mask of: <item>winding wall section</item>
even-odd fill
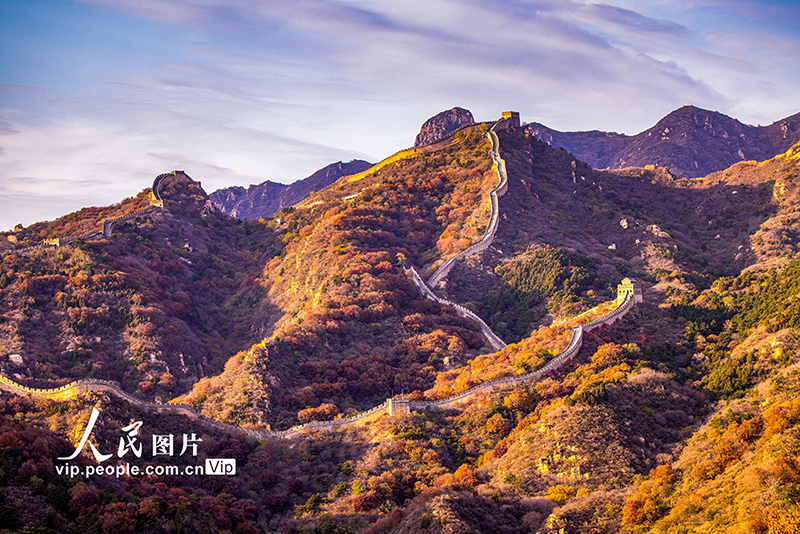
[[[499,180],[498,186],[490,192],[491,213],[489,222],[481,240],[460,253],[450,258],[436,270],[426,285],[413,266],[405,271],[411,273],[413,281],[426,297],[441,304],[454,307],[460,316],[469,318],[479,323],[482,332],[495,350],[502,350],[507,344],[492,331],[490,327],[478,316],[463,306],[436,296],[430,288],[436,285],[447,276],[455,263],[459,259],[487,249],[492,243],[499,224],[499,202],[498,197],[503,195],[507,190],[508,180],[504,161],[499,154],[499,140],[495,131],[500,126],[507,126],[508,120],[502,119],[494,123],[487,134],[492,144],[491,154]]]
[[[184,415],[223,432],[234,434],[242,434],[258,439],[276,438],[280,439],[301,436],[308,432],[337,430],[355,424],[364,423],[385,414],[392,415],[430,408],[451,408],[468,401],[478,393],[506,388],[536,379],[552,371],[575,356],[580,349],[583,341],[583,333],[604,324],[609,324],[625,315],[633,307],[634,299],[631,295],[626,295],[621,303],[609,313],[587,324],[574,327],[571,340],[567,348],[538,370],[524,375],[504,377],[483,383],[463,392],[446,398],[433,401],[413,401],[403,398],[391,398],[367,411],[331,421],[313,422],[295,426],[283,431],[273,431],[259,430],[231,425],[212,419],[197,412],[190,405],[174,403],[164,404],[150,403],[126,392],[116,382],[96,379],[82,379],[54,389],[40,389],[23,386],[0,373],[0,389],[16,394],[30,395],[57,401],[63,401],[75,398],[81,393],[94,392],[108,392],[142,409],[156,413],[175,413]]]
[[[492,331],[485,321],[470,310],[463,306],[445,299],[441,298],[434,294],[421,278],[415,269],[412,267],[404,270],[411,275],[413,281],[426,298],[447,306],[452,306],[460,316],[469,318],[479,323],[482,332],[495,350],[502,350],[507,344]]]
[[[487,249],[493,242],[499,223],[499,202],[498,197],[503,195],[507,190],[508,183],[505,162],[499,155],[499,140],[494,130],[508,119],[495,122],[487,134],[492,143],[491,154],[499,180],[499,185],[490,192],[491,213],[489,222],[481,241],[450,258],[437,269],[427,282],[430,287],[434,287],[448,275],[457,260]]]
[[[144,410],[160,413],[176,413],[184,415],[224,432],[247,435],[257,439],[296,437],[310,431],[336,430],[351,425],[365,422],[387,413],[391,415],[434,407],[451,408],[468,401],[478,393],[514,386],[543,376],[574,357],[581,348],[584,333],[603,324],[609,324],[625,315],[636,301],[631,293],[617,298],[618,306],[607,314],[586,324],[574,327],[571,340],[565,349],[540,369],[524,375],[504,377],[489,381],[452,396],[434,401],[413,401],[403,398],[391,398],[367,411],[332,421],[314,422],[298,425],[283,431],[266,431],[235,426],[220,422],[198,413],[189,405],[173,403],[165,404],[150,403],[126,392],[116,382],[96,379],[82,379],[54,389],[38,389],[23,386],[0,373],[0,389],[16,394],[26,394],[58,401],[70,400],[85,392],[108,392]],[[491,245],[498,226],[499,214],[498,198],[507,191],[507,177],[505,163],[499,154],[499,141],[494,130],[507,126],[507,120],[494,122],[488,134],[492,142],[492,156],[500,183],[490,194],[492,212],[489,223],[481,241],[445,262],[428,281],[433,286],[444,278],[458,259],[486,249]],[[22,253],[41,248],[71,243],[78,239],[110,234],[114,224],[164,206],[160,191],[160,183],[173,172],[156,176],[153,185],[151,202],[147,207],[117,218],[103,221],[102,232],[98,229],[65,241],[51,240],[32,247],[13,251]],[[507,345],[486,324],[483,320],[465,307],[436,296],[413,267],[407,269],[415,284],[426,297],[442,304],[454,307],[459,315],[473,319],[479,323],[482,331],[495,349],[500,350]],[[394,160],[406,151],[401,151],[363,173],[365,175]],[[434,144],[455,135],[455,131]]]
[[[163,179],[174,174],[178,171],[173,171],[159,175],[155,179],[151,191],[151,197],[149,205],[144,208],[137,210],[122,216],[111,219],[105,219],[100,222],[98,227],[86,233],[62,240],[60,239],[46,239],[36,245],[13,250],[5,251],[2,255],[13,253],[23,254],[47,248],[58,248],[62,246],[71,244],[80,239],[86,240],[102,236],[110,236],[114,226],[119,223],[164,207],[164,202],[161,194],[160,187]]]

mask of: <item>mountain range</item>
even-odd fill
[[[537,138],[557,147],[565,148],[579,159],[598,169],[616,169],[653,165],[667,168],[675,175],[683,177],[700,177],[726,168],[740,161],[749,160],[762,161],[787,150],[800,139],[800,114],[796,114],[766,126],[751,126],[720,113],[691,106],[684,106],[667,115],[650,128],[636,135],[629,135],[599,131],[561,132],[535,122],[528,126]]]
[[[740,161],[761,161],[783,152],[800,139],[800,113],[764,126],[751,126],[720,113],[685,105],[665,116],[654,126],[636,135],[597,131],[561,132],[536,122],[528,124],[533,135],[555,147],[563,148],[596,169],[621,169],[627,167],[657,166],[666,168],[675,176],[698,177],[722,170]],[[337,162],[320,169],[307,178],[287,185],[268,181],[246,188],[234,186],[215,191],[208,196],[220,212],[242,219],[270,218],[282,208],[302,201],[313,191],[324,189],[343,176],[357,174],[373,165],[360,159],[346,163]],[[475,123],[472,113],[464,108],[456,107],[433,116],[422,125],[415,141],[415,147],[433,143],[455,131]]]
[[[651,154],[680,154],[696,138],[714,172],[686,179],[664,160],[639,167],[589,164],[574,152],[607,146],[589,136],[572,152],[540,140],[535,125],[513,128],[505,121],[465,125],[360,171],[342,177],[267,217],[232,218],[216,208],[197,182],[180,170],[158,177],[152,190],[107,208],[88,208],[62,218],[3,233],[0,294],[0,369],[20,386],[55,388],[79,378],[117,381],[122,391],[148,401],[186,403],[208,420],[143,408],[103,389],[57,400],[3,386],[0,392],[0,520],[11,532],[35,528],[42,532],[443,532],[554,533],[790,532],[800,521],[800,379],[796,371],[800,344],[800,143],[726,166],[734,120],[686,107],[664,119],[670,137],[648,146]],[[142,420],[139,439],[146,444],[167,433],[202,436],[199,458],[172,458],[181,467],[217,458],[236,459],[236,476],[69,477],[54,471],[55,460],[74,450],[94,406],[102,412],[90,440],[100,451],[116,451],[126,425]],[[573,359],[525,383],[472,395],[441,409],[430,404],[500,378],[527,377],[567,348],[573,327],[614,307],[617,285],[623,278],[635,278],[644,296],[621,320],[583,333],[582,346]],[[307,431],[299,437],[260,440],[207,424],[212,419],[247,429],[276,430],[368,412],[389,398],[428,403],[424,409],[381,416],[332,432]],[[410,274],[413,267],[425,281],[449,260],[479,242],[477,253],[459,257],[431,300]],[[788,120],[759,131],[779,147],[796,131]],[[463,308],[471,311],[509,345],[497,351]],[[110,231],[60,244],[110,219],[120,219]],[[488,243],[484,233],[494,219],[499,225]],[[87,453],[75,465],[97,465]]]
[[[270,218],[282,208],[296,204],[308,197],[311,192],[324,189],[343,176],[356,174],[366,170],[374,164],[361,160],[353,160],[347,163],[339,162],[331,164],[317,171],[307,178],[288,184],[281,184],[269,181],[256,185],[252,185],[246,189],[240,186],[233,186],[215,191],[208,196],[212,202],[221,212],[240,219]],[[431,117],[421,126],[420,131],[415,140],[415,147],[433,143],[459,129],[475,123],[471,111],[456,107]]]
[[[312,192],[324,189],[343,176],[360,173],[373,165],[366,161],[355,159],[347,163],[341,162],[333,163],[315,172],[307,178],[288,184],[284,184],[268,181],[255,185],[251,185],[246,189],[240,186],[233,186],[215,191],[209,195],[210,200],[221,212],[240,219],[250,219],[269,218],[282,208],[296,204],[309,196]]]

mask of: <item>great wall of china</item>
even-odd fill
[[[175,413],[184,415],[224,432],[247,435],[257,439],[291,438],[304,435],[308,432],[337,430],[352,425],[366,422],[384,414],[393,415],[431,408],[455,408],[480,393],[502,389],[536,379],[552,371],[575,356],[582,346],[584,333],[605,324],[610,324],[624,316],[636,302],[642,302],[640,286],[625,278],[618,288],[616,307],[604,315],[587,323],[574,327],[571,339],[566,348],[541,368],[528,374],[498,378],[480,384],[460,393],[441,399],[426,401],[420,401],[399,397],[391,398],[367,411],[330,421],[310,422],[281,431],[258,430],[226,424],[198,413],[189,405],[175,403],[161,404],[147,402],[124,391],[117,382],[94,379],[82,379],[54,389],[37,389],[24,386],[0,373],[0,389],[16,394],[30,395],[57,401],[69,400],[87,392],[108,392],[144,410],[160,413]],[[507,126],[506,119],[494,122],[488,134],[492,142],[492,156],[501,183],[490,194],[492,213],[482,240],[450,259],[437,269],[429,281],[438,283],[445,277],[457,259],[487,249],[493,241],[499,218],[499,198],[507,189],[507,178],[504,161],[499,155],[499,141],[494,130],[499,126]],[[460,315],[476,320],[489,341],[499,351],[507,345],[476,315],[462,306],[436,296],[412,266],[405,269],[424,296],[441,304],[454,307]],[[114,224],[134,217],[157,207],[163,208],[163,200],[160,195],[159,184],[173,172],[157,176],[153,185],[151,203],[148,207],[112,220],[103,221],[103,232],[95,231],[71,239],[64,244],[86,236],[109,235]],[[57,244],[39,245],[15,251],[22,252],[46,246],[61,246]],[[382,164],[388,163],[392,156],[364,173],[373,172]],[[587,315],[598,308],[580,315]]]
[[[461,305],[439,297],[433,293],[431,289],[425,283],[414,268],[405,268],[406,273],[408,273],[412,276],[412,280],[425,297],[435,301],[443,305],[453,307],[460,316],[469,318],[475,321],[479,324],[483,334],[494,348],[499,351],[503,349],[506,345],[504,341],[496,335],[484,321],[470,310]]]
[[[450,258],[437,269],[427,282],[430,287],[436,287],[449,273],[456,261],[489,248],[492,243],[499,224],[499,202],[498,198],[507,192],[508,183],[505,162],[499,155],[499,140],[494,130],[500,121],[492,126],[488,134],[492,144],[491,154],[499,180],[499,185],[490,192],[491,213],[489,222],[482,238],[482,240]]]
[[[57,248],[71,244],[80,239],[84,240],[91,239],[102,236],[106,237],[110,236],[114,226],[120,223],[164,207],[164,202],[160,190],[160,185],[164,178],[175,174],[181,171],[174,171],[158,175],[155,179],[153,183],[149,205],[144,208],[137,210],[122,216],[111,219],[104,219],[98,223],[97,227],[89,232],[76,236],[65,239],[56,238],[52,239],[44,239],[42,242],[32,246],[6,251],[2,255],[12,253],[23,254],[46,248]]]
[[[418,273],[413,267],[405,270],[412,275],[412,280],[426,297],[441,304],[454,307],[460,316],[469,318],[475,321],[480,325],[481,331],[495,350],[501,350],[507,345],[500,337],[496,335],[482,319],[465,307],[445,299],[440,298],[433,293],[432,289],[447,276],[454,265],[460,259],[487,249],[493,242],[499,222],[499,197],[507,191],[508,183],[505,162],[499,155],[499,140],[495,132],[497,126],[507,122],[502,119],[494,123],[487,134],[492,144],[491,154],[499,182],[498,186],[490,192],[490,203],[491,211],[490,218],[483,236],[480,241],[450,258],[439,267],[429,279],[427,285],[421,278]]]
[[[198,413],[189,405],[173,403],[163,404],[147,402],[124,391],[117,382],[94,379],[82,379],[54,389],[40,389],[23,386],[0,373],[0,389],[16,394],[30,395],[57,401],[67,401],[87,392],[108,392],[144,410],[156,413],[178,413],[202,422],[223,432],[247,435],[257,439],[291,438],[303,435],[307,432],[337,430],[354,424],[363,423],[385,414],[393,415],[432,408],[456,408],[458,404],[466,402],[479,393],[503,389],[536,379],[552,371],[575,356],[581,348],[584,333],[605,324],[610,324],[624,316],[641,297],[637,287],[626,278],[619,288],[616,307],[607,314],[588,323],[574,327],[571,340],[567,347],[540,369],[524,375],[505,377],[485,382],[465,391],[442,399],[427,401],[417,401],[399,397],[391,398],[367,411],[336,420],[305,423],[282,431],[267,431],[235,426],[223,423]]]

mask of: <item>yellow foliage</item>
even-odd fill
[[[565,504],[570,498],[574,497],[577,493],[574,487],[567,485],[557,485],[549,488],[547,491],[546,497],[555,502],[560,506]]]
[[[498,413],[490,417],[487,421],[485,427],[485,434],[500,434],[504,435],[511,431],[513,426],[511,422]]]
[[[800,534],[800,510],[796,509],[785,512],[770,511],[767,523],[767,534]]]

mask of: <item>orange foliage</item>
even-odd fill
[[[512,410],[515,410],[526,413],[532,411],[535,407],[537,399],[535,394],[525,389],[517,388],[504,398],[504,406]]]
[[[512,422],[505,418],[499,413],[491,416],[487,421],[485,427],[485,432],[488,434],[498,434],[505,435],[509,433],[513,427]]]
[[[770,511],[767,523],[767,534],[800,534],[800,510],[794,509],[784,512],[780,512]]]
[[[638,487],[637,492],[626,500],[623,510],[623,522],[632,525],[639,525],[653,522],[660,518],[667,510],[667,501],[677,477],[671,466],[667,465],[659,465],[650,472],[649,478]]]
[[[336,405],[329,403],[325,403],[316,408],[308,408],[298,412],[298,419],[301,423],[305,423],[315,421],[325,421],[333,419],[336,415],[340,413],[338,408]]]
[[[455,472],[453,476],[453,483],[462,489],[468,491],[474,491],[480,483],[476,475],[474,468],[467,464],[462,464]]]
[[[625,356],[625,350],[619,345],[613,343],[609,343],[600,346],[590,360],[599,367],[606,367],[618,363],[624,360]]]
[[[800,421],[800,398],[796,398],[791,401],[771,406],[763,413],[764,426],[763,439],[768,440],[774,435],[784,431]]]

